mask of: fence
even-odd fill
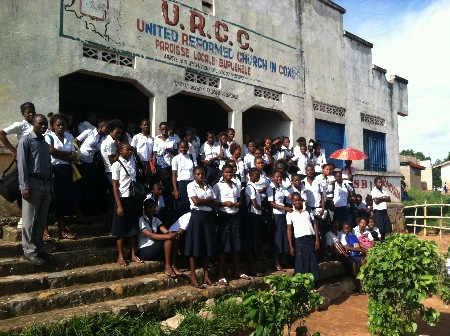
[[[450,230],[450,227],[444,226],[442,221],[446,219],[450,220],[450,217],[443,216],[444,211],[442,210],[446,207],[450,207],[450,204],[427,204],[425,200],[425,204],[418,204],[409,206],[405,206],[404,209],[412,208],[416,209],[414,215],[405,216],[406,220],[410,219],[414,219],[414,222],[410,224],[406,223],[406,226],[410,226],[414,227],[414,234],[416,234],[416,228],[419,227],[423,228],[425,236],[427,233],[427,228],[434,229],[439,229],[440,238],[442,238],[442,230]],[[431,215],[427,215],[428,211],[428,208],[436,208],[436,207],[440,208],[440,216]],[[427,225],[427,220],[438,220],[440,226],[432,225]],[[423,215],[418,215],[418,209],[423,207]],[[423,219],[423,224],[418,224],[416,219]]]

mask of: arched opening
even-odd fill
[[[135,123],[137,132],[139,120],[149,116],[149,93],[142,93],[143,89],[139,89],[133,83],[121,80],[101,77],[85,73],[78,72],[64,76],[59,78],[60,112],[72,115],[74,119],[74,125],[85,120],[85,116],[90,113],[95,112],[101,120],[119,119],[126,123],[131,122]]]
[[[270,137],[271,138],[275,138],[281,136],[290,136],[291,130],[291,121],[283,112],[263,109],[261,108],[253,107],[243,113],[243,134],[249,134],[253,139]]]
[[[226,131],[229,126],[229,111],[220,105],[218,101],[199,96],[194,96],[182,93],[180,93],[168,98],[167,106],[167,120],[175,123],[175,128],[179,130],[183,137],[187,126],[195,127],[200,138],[203,142],[206,131],[211,131],[217,134],[222,131]]]

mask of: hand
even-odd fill
[[[226,202],[221,202],[221,206],[224,207],[232,207],[236,204],[230,201],[224,201]]]
[[[151,165],[151,171],[153,175],[156,174],[156,169],[155,165]]]
[[[122,206],[120,205],[118,205],[117,208],[117,214],[120,218],[121,217],[124,215],[124,211]]]
[[[290,213],[294,212],[293,211],[293,208],[287,207],[285,207],[285,211],[286,211]]]
[[[30,197],[30,193],[29,189],[25,189],[21,191],[23,199],[27,201],[28,201]]]
[[[295,256],[295,248],[291,246],[290,249],[290,254],[293,256]]]
[[[239,208],[241,204],[240,202],[237,202],[233,205],[237,208]]]
[[[180,198],[180,194],[178,190],[174,191],[173,190],[173,194],[175,199],[179,199]]]
[[[14,148],[15,149],[11,150],[12,156],[13,154],[14,159],[17,159],[17,150]]]
[[[176,240],[177,238],[178,233],[170,233],[168,234],[167,235],[167,239],[170,240]]]
[[[320,246],[320,241],[317,239],[316,238],[315,245],[315,249],[318,250],[319,250]]]

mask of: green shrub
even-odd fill
[[[447,266],[446,268],[445,262],[449,257],[450,259],[450,247],[448,247],[448,252],[443,256],[444,258],[444,263],[442,269],[441,277],[440,282],[440,290],[439,295],[441,299],[445,304],[449,304],[450,302],[450,275],[448,275],[447,270]]]
[[[256,329],[254,335],[258,336],[275,335],[283,335],[285,325],[287,325],[290,332],[293,323],[298,319],[303,319],[301,325],[297,330],[297,335],[307,335],[307,329],[304,324],[304,320],[312,311],[317,306],[323,302],[323,299],[319,293],[313,290],[314,284],[314,279],[312,274],[302,274],[298,273],[294,277],[287,274],[280,274],[267,276],[264,281],[269,285],[269,290],[253,292],[248,293],[244,298],[244,306],[248,307],[249,311],[246,315],[250,325]]]
[[[442,262],[435,241],[419,240],[414,234],[395,234],[388,237],[385,242],[370,250],[367,256],[367,264],[363,266],[358,277],[364,281],[365,290],[369,293],[368,313],[369,319],[368,328],[372,335],[391,336],[410,334],[415,334],[417,328],[416,319],[417,315],[430,325],[435,325],[439,319],[439,312],[432,308],[426,308],[421,302],[429,295],[438,293],[439,287],[439,276],[442,269]]]

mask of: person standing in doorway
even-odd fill
[[[39,114],[34,116],[32,120],[33,124],[32,131],[21,139],[17,148],[17,161],[19,177],[19,184],[23,200],[23,218],[22,245],[25,259],[36,265],[42,265],[46,260],[51,260],[51,255],[45,251],[45,245],[43,241],[43,234],[45,226],[47,222],[48,210],[54,193],[52,179],[52,169],[50,153],[50,147],[44,139],[44,135],[48,127],[48,123],[47,118],[43,115]]]

